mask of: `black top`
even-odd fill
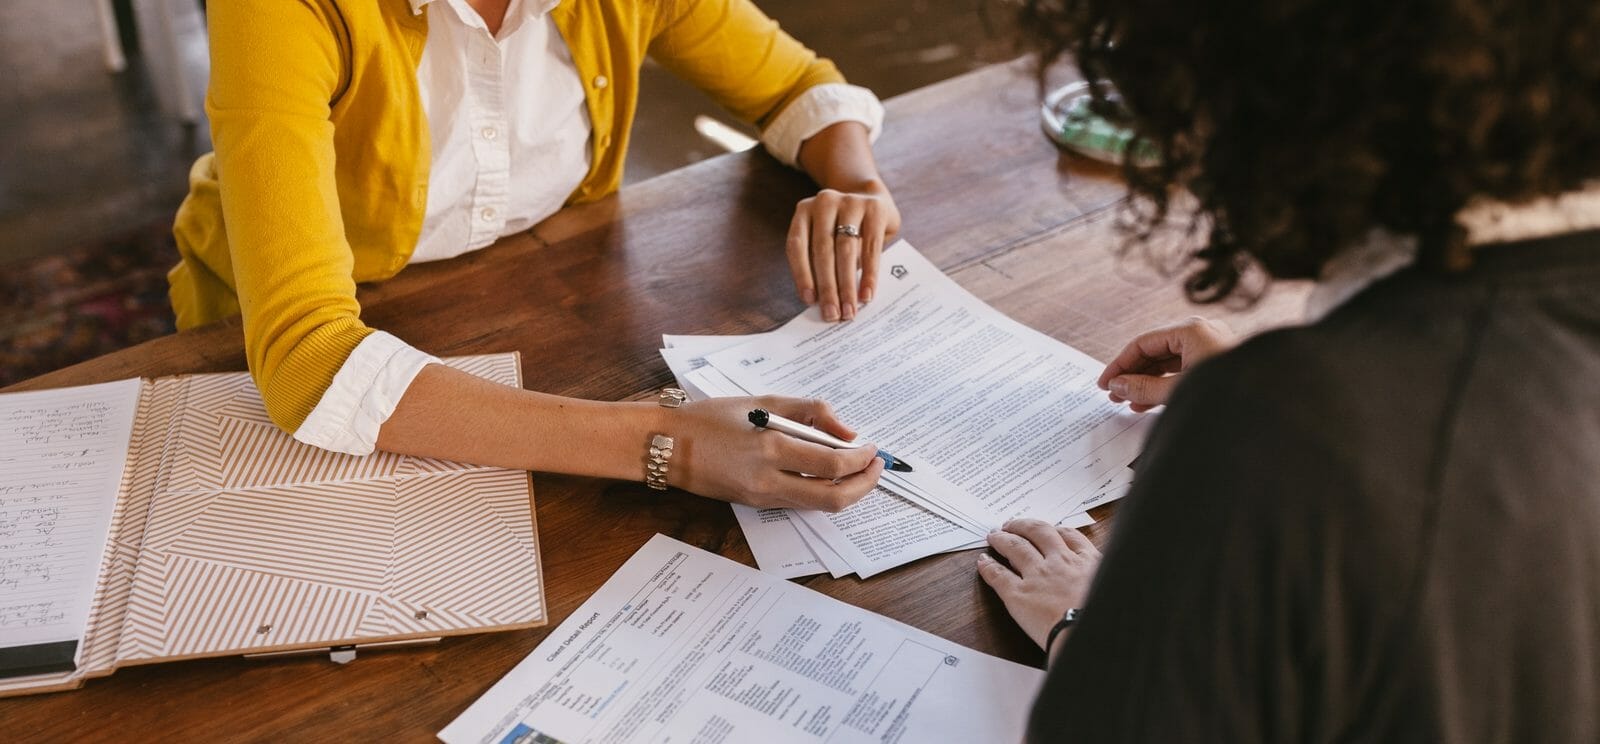
[[[1411,268],[1375,284],[1315,325],[1264,334],[1194,369],[1182,383],[1152,435],[1084,613],[1048,677],[1031,718],[1035,741],[1140,742],[1600,742],[1600,231],[1482,248],[1473,271],[1454,277]]]

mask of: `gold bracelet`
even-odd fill
[[[668,470],[668,463],[673,453],[674,440],[670,437],[656,433],[651,439],[648,449],[648,456],[645,466],[645,482],[650,488],[663,491],[668,490],[667,474]]]
[[[673,454],[674,438],[662,434],[653,434],[648,444],[645,466],[645,483],[650,488],[663,491],[668,490],[667,474],[669,470],[669,461]],[[679,408],[687,399],[687,395],[683,390],[669,387],[662,390],[657,398],[660,406],[670,408]]]

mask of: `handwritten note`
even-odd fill
[[[126,457],[141,384],[136,379],[91,386],[0,395],[0,649],[82,640]]]

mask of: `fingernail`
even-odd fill
[[[822,316],[825,321],[836,321],[839,317],[839,311],[836,305],[830,303],[822,306]]]
[[[869,289],[862,292],[861,301],[864,304],[871,302],[875,295],[874,291]]]
[[[815,304],[816,300],[816,295],[814,289],[806,289],[802,291],[801,296],[804,303],[808,305]]]
[[[990,561],[994,560],[984,553],[980,553],[977,558],[978,562],[983,563],[992,562]]]
[[[843,316],[846,320],[853,319],[856,312],[856,308],[854,304],[845,304],[843,307]]]
[[[1121,377],[1116,377],[1109,381],[1109,392],[1120,397],[1127,397],[1129,385],[1127,381]]]

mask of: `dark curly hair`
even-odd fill
[[[1126,168],[1138,234],[1147,236],[1167,219],[1178,186],[1197,197],[1194,225],[1208,225],[1209,237],[1185,286],[1192,301],[1213,302],[1232,296],[1253,266],[1279,278],[1313,277],[1337,250],[1363,239],[1375,227],[1416,238],[1423,263],[1446,271],[1470,266],[1464,233],[1454,217],[1475,197],[1518,202],[1578,188],[1600,175],[1600,1],[1587,0],[1022,0],[1022,32],[1041,50],[1045,63],[1068,54],[1096,92],[1099,110],[1112,111],[1106,97],[1114,85],[1137,137],[1161,155],[1154,168]]]

